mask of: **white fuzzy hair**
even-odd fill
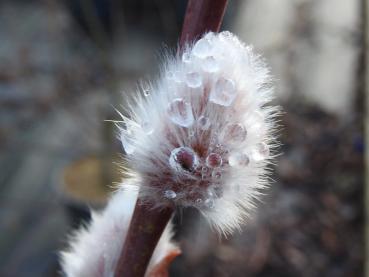
[[[181,55],[168,55],[157,81],[142,86],[142,90],[128,106],[127,111],[128,116],[123,116],[123,124],[119,124],[120,137],[127,154],[127,162],[131,176],[140,187],[139,197],[144,201],[149,201],[159,208],[168,205],[181,207],[192,206],[198,208],[206,217],[215,229],[224,234],[228,234],[239,228],[249,215],[262,190],[268,183],[268,165],[275,154],[276,143],[275,136],[277,108],[269,105],[273,95],[269,71],[260,57],[254,53],[252,47],[244,45],[238,38],[229,32],[207,33],[197,43],[185,45]]]
[[[91,222],[88,226],[81,229],[71,236],[69,249],[61,253],[61,261],[63,273],[68,277],[113,277],[119,256],[124,242],[135,205],[138,193],[136,188],[125,184],[124,188],[115,193],[105,209],[102,213],[93,213]],[[160,262],[170,251],[176,248],[170,241],[171,235],[171,225],[169,224],[166,228],[152,256],[147,272],[154,266]]]

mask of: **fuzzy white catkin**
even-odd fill
[[[199,209],[220,233],[227,234],[239,228],[249,215],[262,190],[268,183],[268,165],[275,154],[275,118],[278,113],[278,108],[269,104],[272,99],[273,90],[270,80],[269,71],[260,57],[254,53],[252,47],[244,45],[238,38],[229,32],[207,33],[198,41],[184,47],[182,55],[167,56],[159,78],[156,82],[142,86],[142,92],[128,105],[127,116],[122,115],[124,123],[119,126],[121,140],[126,153],[131,176],[140,187],[139,197],[144,201],[149,201],[159,208],[168,205],[183,207],[191,206]]]
[[[133,212],[137,197],[137,189],[125,183],[124,189],[119,191],[114,195],[105,209],[102,213],[93,213],[92,218],[92,222],[86,227],[76,232],[70,239],[70,248],[61,253],[61,261],[63,273],[68,277],[113,277],[117,263],[129,225]],[[170,241],[171,235],[171,225],[168,225],[163,234],[152,256],[147,272],[154,266],[160,262],[170,251],[176,248]]]

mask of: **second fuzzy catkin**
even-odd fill
[[[143,89],[144,93],[138,95],[128,109],[129,116],[124,118],[124,124],[119,127],[122,141],[133,182],[140,187],[139,199],[150,202],[156,209],[170,205],[184,207],[190,206],[198,208],[218,231],[227,234],[240,226],[248,216],[263,188],[268,184],[267,173],[267,166],[274,154],[275,138],[275,117],[278,112],[278,107],[267,105],[272,99],[273,90],[270,81],[269,71],[259,56],[254,53],[251,47],[245,45],[235,36],[229,32],[207,33],[197,42],[185,46],[181,56],[169,57],[165,62],[159,79],[151,85]]]

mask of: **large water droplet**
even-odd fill
[[[221,78],[217,80],[211,91],[209,100],[214,103],[219,105],[226,106],[230,106],[235,99],[237,95],[237,92],[235,84],[233,80],[221,77]]]
[[[197,198],[195,201],[195,202],[197,205],[201,205],[203,201],[201,198]]]
[[[208,167],[213,168],[220,167],[222,164],[222,158],[219,154],[215,153],[212,153],[208,155],[206,159],[206,163]]]
[[[164,193],[164,197],[168,199],[172,199],[176,198],[177,194],[172,190],[165,190]]]
[[[230,123],[232,124],[227,124],[224,131],[224,139],[228,141],[228,140],[232,142],[242,142],[246,139],[247,133],[247,131],[244,126],[240,123]]]
[[[205,116],[200,116],[198,119],[197,124],[198,122],[198,127],[202,130],[204,131],[208,129],[209,129],[209,128],[211,124],[209,118]]]
[[[202,84],[202,79],[200,74],[196,72],[190,72],[186,74],[186,83],[188,87],[193,88],[197,88],[201,86]]]
[[[187,147],[180,147],[173,150],[172,151],[169,160],[169,164],[170,164],[172,168],[178,171],[190,171],[194,170],[197,166],[199,162],[198,156],[196,154],[191,148]]]
[[[134,135],[133,131],[128,129],[129,130],[122,131],[120,137],[122,144],[123,147],[126,153],[126,154],[130,155],[134,153],[136,148],[134,142]]]
[[[249,155],[247,155],[243,153],[234,153],[230,155],[228,161],[229,165],[233,167],[239,167],[246,166],[249,164],[250,160],[248,156]]]
[[[171,120],[176,124],[184,127],[188,127],[192,125],[194,120],[192,109],[191,105],[185,101],[181,98],[177,98],[172,101],[168,106],[168,114]]]
[[[204,58],[211,55],[212,46],[209,40],[205,38],[202,38],[196,42],[193,48],[193,52],[196,56],[200,58]]]
[[[219,69],[219,65],[215,58],[212,56],[208,56],[210,57],[206,57],[202,62],[202,69],[206,72],[213,73],[218,71]]]
[[[264,160],[264,159],[268,158],[270,153],[268,145],[266,143],[262,142],[263,143],[258,143],[256,147],[257,148],[252,151],[252,156],[253,160],[257,162],[260,161]]]

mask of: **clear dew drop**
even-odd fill
[[[219,33],[219,36],[224,39],[231,39],[235,36],[230,32],[228,31],[221,31],[223,32]]]
[[[191,148],[187,147],[180,147],[172,150],[169,160],[169,163],[172,168],[178,171],[191,171],[195,169],[198,165],[199,161],[198,157],[195,152]]]
[[[214,199],[211,198],[207,198],[204,202],[204,204],[206,207],[211,209],[215,207],[215,203]]]
[[[218,184],[213,187],[214,194],[216,198],[219,198],[223,196],[223,187],[220,185]]]
[[[207,194],[209,197],[213,197],[214,195],[213,191],[210,187],[208,188],[207,189]]]
[[[200,58],[204,58],[211,55],[212,46],[209,40],[205,38],[201,38],[203,39],[198,40],[195,44],[192,51],[193,51],[194,55],[195,55]]]
[[[165,190],[164,193],[164,197],[168,199],[172,199],[176,198],[177,194],[172,190]]]
[[[153,125],[148,121],[144,121],[141,125],[142,128],[144,132],[148,135],[152,134],[154,130]]]
[[[203,201],[201,198],[197,198],[195,201],[195,202],[197,205],[201,205]]]
[[[191,105],[181,98],[177,98],[172,101],[168,106],[167,112],[172,122],[183,127],[188,127],[192,125],[194,120],[192,109]]]
[[[202,69],[206,72],[213,73],[219,71],[219,65],[215,58],[212,56],[207,56],[202,62]]]
[[[120,138],[122,143],[122,145],[126,154],[130,155],[134,153],[136,148],[134,142],[134,138],[133,131],[131,130],[126,130],[125,132],[121,132]]]
[[[174,75],[173,71],[168,71],[166,75],[166,78],[169,80],[173,80],[174,79]]]
[[[233,123],[226,125],[224,132],[224,137],[227,141],[236,142],[242,142],[245,140],[247,135],[247,131],[244,126],[240,123]]]
[[[233,80],[221,77],[221,78],[217,80],[213,87],[211,91],[209,100],[214,103],[223,106],[230,106],[233,102],[237,96],[237,92],[235,84]]]
[[[248,156],[249,155],[247,155],[243,153],[234,153],[230,155],[228,161],[230,166],[235,167],[241,167],[246,166],[249,164],[250,160]]]
[[[216,168],[221,166],[222,164],[222,158],[219,154],[215,153],[211,153],[207,156],[206,161],[206,165],[211,168]]]
[[[177,70],[175,71],[168,71],[166,75],[166,78],[171,81],[173,81],[178,84],[182,83],[183,79],[182,81],[182,75],[181,71]]]
[[[182,61],[185,63],[190,63],[191,61],[191,57],[190,52],[187,51],[183,53],[182,56]]]
[[[204,131],[209,129],[209,128],[211,124],[211,123],[208,117],[204,116],[200,116],[197,121],[198,125],[199,128]]]
[[[268,146],[266,143],[262,142],[257,144],[256,149],[255,148],[253,152],[252,150],[252,157],[255,162],[261,161],[269,157],[270,151]]]
[[[186,85],[191,88],[197,88],[202,86],[202,80],[201,75],[197,72],[190,72],[186,74]]]
[[[234,184],[233,186],[233,190],[238,193],[241,192],[241,188],[240,184]]]
[[[141,88],[143,92],[144,96],[146,96],[146,97],[150,95],[150,87],[149,83],[145,81],[141,81]]]
[[[212,173],[212,177],[218,180],[222,178],[222,174],[221,171],[217,170],[214,170]]]

